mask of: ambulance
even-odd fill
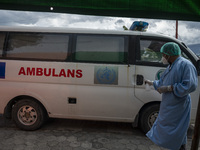
[[[139,126],[144,132],[148,131],[156,119],[158,115],[161,96],[153,87],[147,87],[144,83],[144,79],[155,80],[159,79],[166,67],[160,62],[162,55],[159,49],[167,42],[175,42],[181,47],[181,56],[191,61],[197,69],[199,75],[200,66],[199,59],[184,43],[174,38],[162,35],[135,31],[118,31],[100,30],[78,29],[54,28],[22,27],[0,27],[0,113],[6,118],[13,119],[17,127],[23,130],[35,130],[41,127],[48,118],[58,118],[105,121],[120,122],[129,122],[134,126]],[[197,105],[199,97],[199,86],[196,91],[192,93],[191,123],[194,123],[197,109]]]

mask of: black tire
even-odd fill
[[[146,134],[151,128],[156,119],[157,119],[159,111],[160,105],[161,104],[155,103],[157,104],[152,104],[145,107],[141,110],[139,120],[139,126],[142,131]]]
[[[38,129],[43,125],[47,118],[47,117],[46,113],[41,105],[35,101],[31,99],[23,99],[19,101],[18,101],[14,106],[12,110],[12,117],[17,127],[23,130],[32,131]]]

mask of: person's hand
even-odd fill
[[[170,85],[168,86],[162,86],[157,89],[157,91],[161,94],[162,93],[171,92],[172,90],[172,86]]]
[[[151,86],[153,85],[153,81],[147,80],[145,78],[145,84],[147,84]]]

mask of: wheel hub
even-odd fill
[[[31,106],[23,106],[19,109],[18,114],[18,119],[22,124],[27,125],[31,125],[35,123],[37,119],[37,113],[35,109]]]
[[[159,111],[158,113],[157,111],[155,112],[154,112],[149,116],[148,121],[149,126],[152,127],[154,123],[158,116]]]

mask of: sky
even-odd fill
[[[148,26],[147,32],[154,33],[158,33],[170,36],[175,37],[176,24],[176,20],[166,20],[152,19],[138,18],[108,17],[100,16],[78,15],[74,14],[54,13],[40,12],[18,11],[0,10],[0,26],[22,26],[55,27],[78,28],[104,29],[107,30],[123,30],[124,24],[128,29],[131,25],[133,21],[145,21],[149,23],[149,28]],[[196,44],[200,44],[200,22],[182,21],[178,21],[178,30],[179,40],[183,41],[186,45]]]

